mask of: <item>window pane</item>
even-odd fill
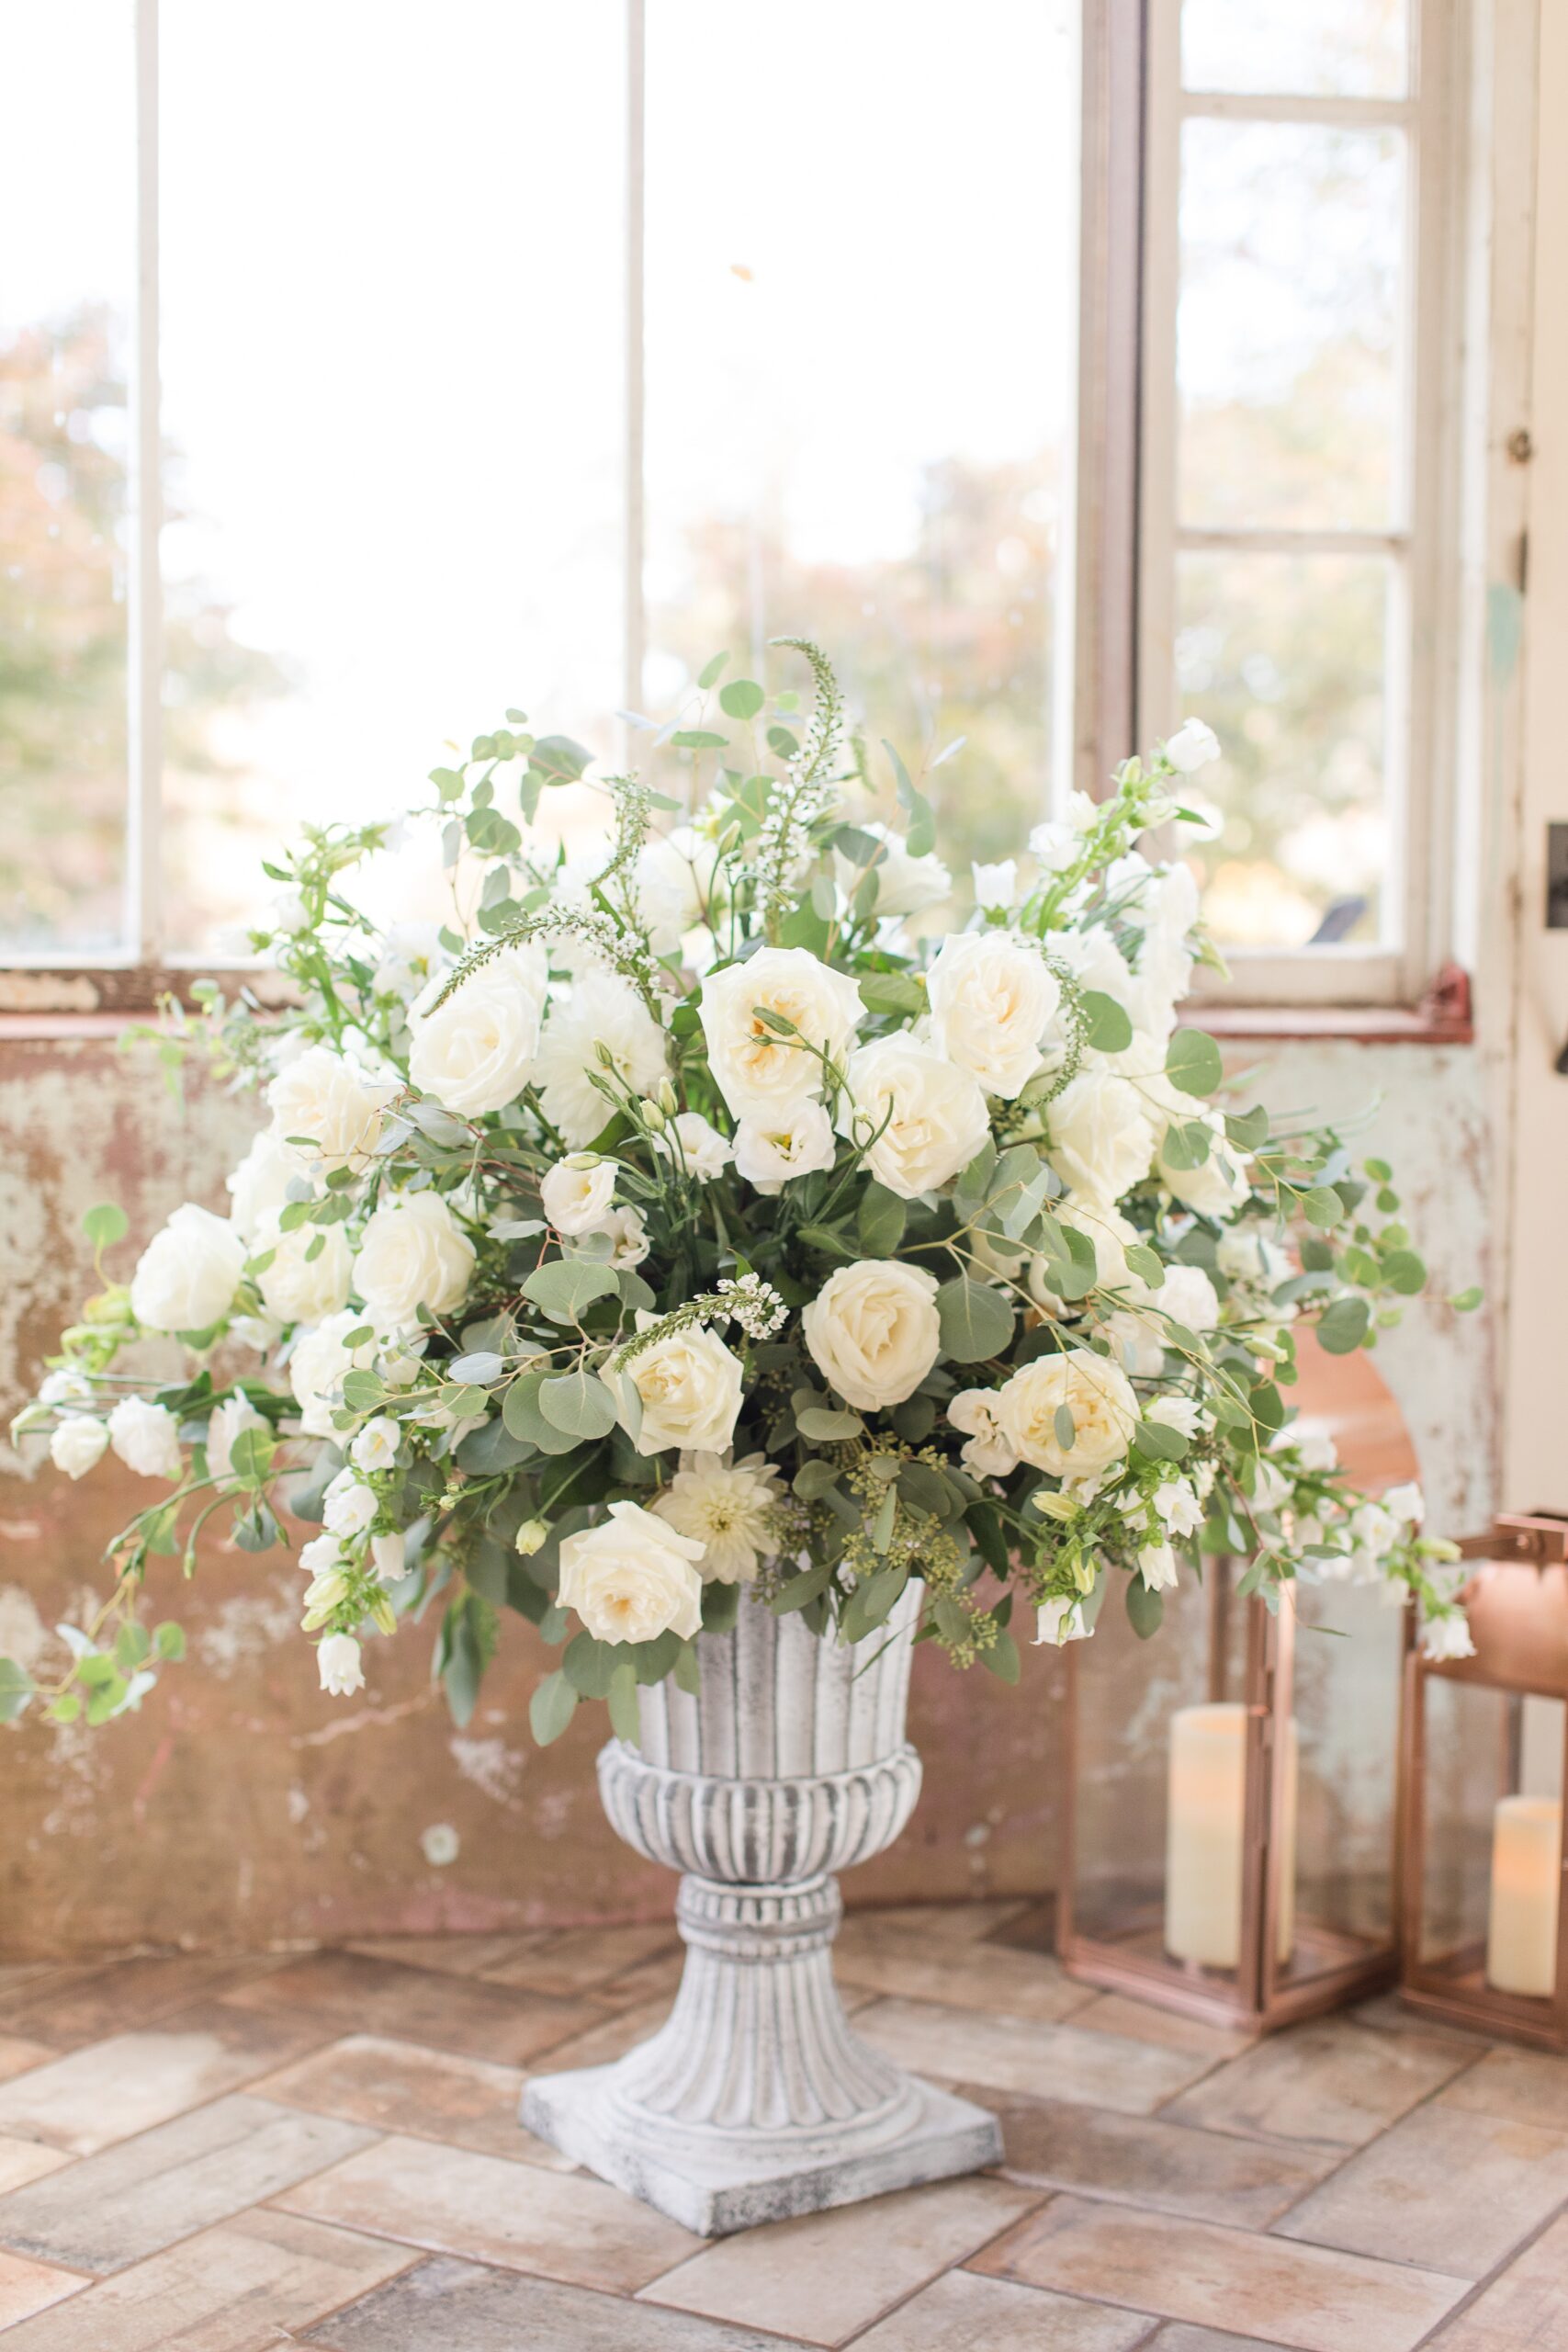
[[[0,141],[0,951],[99,954],[122,939],[127,751],[128,365],[134,259],[134,73],[130,0],[44,0],[0,11],[0,87],[7,96]]]
[[[1398,519],[1401,278],[1405,142],[1403,133],[1193,119],[1182,130],[1181,278],[1179,326],[1180,519],[1193,525],[1387,528]]]
[[[612,743],[621,684],[624,51],[619,8],[518,7],[513,0],[448,0],[436,16],[420,4],[325,8],[304,0],[163,0],[164,414],[173,476],[165,545],[170,651],[166,836],[173,944],[190,950],[257,908],[256,849],[288,834],[301,818],[368,820],[400,810],[456,736],[466,742],[519,705],[553,729]]]
[[[1277,948],[1337,942],[1391,944],[1392,910],[1383,900],[1390,842],[1385,795],[1386,645],[1397,580],[1394,566],[1380,557],[1266,555],[1226,551],[1179,558],[1176,653],[1179,709],[1205,718],[1220,735],[1224,758],[1203,772],[1203,793],[1223,814],[1223,832],[1198,857],[1207,892],[1205,911],[1216,938],[1225,944]]]
[[[968,740],[932,782],[957,859],[1010,851],[1048,795],[1054,594],[1057,581],[1066,395],[1073,366],[1074,79],[1066,10],[1031,0],[974,0],[956,32],[950,0],[795,0],[738,13],[722,0],[653,0],[649,15],[647,433],[649,636],[645,698],[660,712],[720,647],[757,668],[768,636],[809,631],[825,643],[864,723],[879,787],[891,784],[876,740],[889,736],[906,752]],[[766,658],[776,682],[795,681],[776,654]]]
[[[1182,8],[1181,48],[1183,82],[1189,90],[1314,96],[1399,96],[1406,91],[1408,37],[1405,0],[1186,0]]]

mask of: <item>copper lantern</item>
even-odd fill
[[[1213,1558],[1169,1593],[1158,1637],[1141,1644],[1112,1597],[1091,1639],[1067,1648],[1069,1756],[1058,1952],[1072,1975],[1220,2023],[1266,2031],[1379,1989],[1394,1977],[1393,1862],[1401,1616],[1378,1588],[1303,1581],[1282,1594],[1278,1613],[1237,1591],[1244,1563]]]
[[[1475,1655],[1464,1658],[1427,1659],[1411,1642],[1405,1666],[1402,1789],[1401,1994],[1407,2005],[1444,2019],[1556,2049],[1568,2049],[1568,1863],[1563,1827],[1564,1768],[1568,1747],[1568,1519],[1544,1515],[1501,1517],[1488,1535],[1462,1543],[1461,1554],[1477,1564],[1463,1594]]]

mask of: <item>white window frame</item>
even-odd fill
[[[1145,45],[1135,740],[1145,743],[1167,735],[1177,721],[1174,624],[1177,559],[1182,550],[1234,547],[1263,553],[1373,553],[1392,558],[1395,578],[1385,681],[1384,776],[1390,828],[1389,905],[1397,917],[1398,945],[1229,951],[1232,1001],[1244,1005],[1382,1007],[1416,1004],[1451,953],[1453,919],[1448,842],[1454,792],[1452,707],[1459,576],[1454,416],[1460,401],[1464,148],[1455,91],[1468,32],[1464,0],[1410,0],[1409,94],[1401,99],[1185,93],[1180,84],[1180,0],[1148,0]],[[1399,368],[1403,413],[1395,450],[1401,523],[1386,530],[1199,529],[1180,525],[1177,513],[1179,196],[1181,126],[1193,119],[1402,129],[1409,141]]]

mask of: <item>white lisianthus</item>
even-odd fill
[[[540,1184],[541,1201],[547,1218],[558,1231],[570,1237],[600,1230],[612,1205],[619,1168],[616,1160],[588,1153],[575,1153],[549,1168]]]
[[[475,1251],[440,1195],[428,1191],[403,1196],[378,1208],[367,1221],[354,1265],[354,1284],[371,1316],[383,1330],[413,1328],[420,1306],[437,1317],[455,1309],[465,1297],[475,1262]]]
[[[805,948],[763,947],[746,960],[709,975],[703,983],[700,1014],[713,1077],[734,1117],[768,1118],[822,1094],[825,1076],[818,1053],[840,1065],[863,1012],[858,984],[852,975],[833,970]],[[758,1009],[793,1024],[793,1035],[781,1035],[757,1017]]]
[[[378,1508],[375,1492],[347,1467],[336,1474],[326,1488],[323,1502],[323,1524],[327,1532],[343,1543],[366,1532],[374,1521]]]
[[[838,884],[846,900],[851,900],[868,870],[875,872],[879,885],[874,911],[878,917],[903,918],[945,899],[953,889],[950,869],[933,854],[911,856],[905,839],[879,821],[872,821],[861,828],[879,844],[879,854],[870,869],[840,849],[834,854]]]
[[[1185,775],[1193,773],[1220,756],[1220,743],[1213,730],[1205,721],[1190,717],[1165,745],[1165,754],[1171,765]]]
[[[622,1411],[620,1382],[629,1378],[642,1403],[641,1423],[633,1442],[645,1456],[673,1448],[721,1454],[729,1448],[742,1400],[743,1365],[713,1331],[695,1324],[659,1339],[620,1365],[613,1354],[600,1373]]]
[[[137,1396],[126,1396],[116,1405],[108,1419],[108,1436],[116,1455],[136,1475],[178,1481],[184,1470],[176,1419],[166,1407]]]
[[[671,1487],[653,1502],[651,1510],[682,1535],[703,1544],[699,1573],[705,1582],[743,1583],[754,1579],[761,1558],[775,1547],[773,1513],[782,1498],[775,1470],[759,1452],[733,1463],[713,1453],[684,1452]]]
[[[370,1565],[378,1581],[384,1585],[391,1585],[400,1580],[406,1571],[406,1539],[403,1531],[395,1530],[373,1533],[369,1546]]]
[[[318,1645],[318,1664],[321,1688],[325,1693],[340,1697],[353,1695],[365,1686],[360,1645],[354,1636],[343,1634],[327,1635]]]
[[[914,1199],[951,1181],[977,1155],[991,1133],[981,1087],[971,1074],[903,1032],[893,1032],[857,1050],[850,1058],[837,1121],[840,1132],[865,1148],[865,1164],[878,1182],[903,1199]]]
[[[346,1308],[297,1337],[289,1362],[290,1383],[306,1434],[330,1439],[337,1437],[332,1413],[340,1405],[343,1378],[349,1369],[371,1364],[375,1345],[367,1341],[351,1352],[343,1344],[348,1333],[364,1323],[363,1316]]]
[[[1111,1464],[1126,1456],[1139,1417],[1138,1402],[1127,1377],[1113,1363],[1089,1351],[1081,1349],[1037,1358],[1011,1374],[998,1392],[998,1417],[1022,1460],[1073,1487],[1100,1480]],[[1065,1406],[1074,1423],[1071,1446],[1062,1445],[1055,1417]]]
[[[948,1421],[967,1437],[961,1454],[965,1466],[977,1476],[1007,1476],[1018,1466],[1019,1454],[997,1414],[997,1391],[972,1387],[955,1394],[946,1407]]]
[[[1176,1587],[1178,1581],[1178,1566],[1175,1553],[1169,1541],[1161,1541],[1140,1549],[1138,1555],[1138,1572],[1145,1588],[1153,1592]]]
[[[1162,1140],[1157,1166],[1158,1176],[1174,1198],[1201,1215],[1219,1219],[1229,1217],[1248,1197],[1249,1184],[1224,1136],[1223,1114],[1215,1111],[1196,1111],[1181,1124],[1207,1125],[1212,1138],[1207,1155],[1194,1169],[1173,1169],[1167,1156],[1168,1138]]]
[[[612,1119],[616,1103],[593,1082],[602,1080],[620,1092],[645,1098],[653,1094],[666,1072],[665,1035],[630,983],[617,975],[590,969],[575,981],[570,994],[553,999],[536,1058],[535,1075],[545,1115],[572,1149],[586,1147]],[[601,1047],[614,1067],[606,1070],[600,1057]]]
[[[988,1094],[1013,1101],[1043,1065],[1046,1043],[1060,1043],[1061,987],[1040,950],[1000,930],[950,935],[943,942],[928,975],[931,1042],[939,1052],[972,1074]]]
[[[1046,1157],[1071,1190],[1115,1203],[1148,1174],[1155,1149],[1155,1132],[1134,1085],[1108,1069],[1094,1068],[1082,1070],[1048,1105]]]
[[[66,1364],[51,1371],[41,1382],[39,1391],[39,1402],[50,1408],[70,1403],[85,1403],[92,1401],[94,1391],[91,1380],[73,1365]]]
[[[856,1409],[879,1410],[906,1400],[931,1370],[941,1351],[941,1328],[935,1302],[939,1283],[931,1273],[897,1261],[862,1261],[838,1269],[802,1312],[802,1328],[808,1353],[838,1395]]]
[[[284,1232],[275,1217],[254,1238],[254,1255],[271,1251],[271,1261],[254,1278],[266,1311],[279,1323],[318,1322],[339,1311],[347,1302],[352,1272],[352,1253],[344,1227],[340,1222],[322,1227],[307,1222]],[[319,1238],[320,1245],[313,1257],[309,1253]]]
[[[225,1182],[231,1201],[231,1220],[237,1233],[248,1243],[254,1243],[258,1232],[274,1219],[288,1202],[289,1183],[301,1180],[300,1156],[285,1145],[275,1132],[267,1128],[256,1136],[243,1159]]]
[[[109,1427],[96,1416],[80,1413],[62,1422],[51,1433],[49,1449],[52,1464],[76,1481],[92,1469],[102,1457],[109,1442]]]
[[[613,1267],[629,1269],[640,1264],[649,1257],[650,1246],[642,1216],[635,1206],[626,1205],[611,1209],[598,1229],[609,1238],[612,1246],[609,1262]]]
[[[205,1443],[209,1470],[213,1476],[222,1480],[233,1476],[232,1452],[235,1442],[245,1430],[268,1429],[267,1421],[243,1393],[237,1392],[217,1406],[209,1418]]]
[[[323,1046],[310,1046],[284,1067],[266,1090],[275,1136],[286,1142],[298,1138],[307,1160],[319,1160],[326,1170],[366,1168],[380,1137],[383,1110],[398,1091],[395,1083],[372,1078]]]
[[[1461,1610],[1437,1615],[1423,1615],[1420,1623],[1419,1634],[1421,1655],[1427,1660],[1435,1663],[1460,1660],[1475,1656],[1476,1652],[1467,1619]]]
[[[220,1321],[231,1307],[242,1276],[245,1255],[243,1240],[231,1224],[198,1205],[188,1203],[176,1209],[143,1253],[130,1283],[130,1311],[142,1329],[164,1332],[205,1332]]]
[[[1086,1623],[1081,1600],[1056,1595],[1037,1607],[1034,1645],[1064,1646],[1068,1642],[1089,1637],[1092,1629]]]
[[[540,1040],[548,977],[547,957],[542,946],[531,941],[505,948],[478,968],[431,1011],[414,1012],[409,1066],[410,1083],[460,1118],[475,1118],[498,1110],[517,1099],[531,1075]],[[438,995],[446,980],[439,974],[431,992]]]
[[[1048,820],[1033,827],[1028,838],[1028,848],[1044,875],[1061,874],[1082,854],[1085,838],[1098,819],[1098,807],[1089,795],[1077,789],[1069,794],[1065,817]]]
[[[762,1193],[776,1194],[790,1179],[832,1169],[836,1147],[832,1126],[824,1103],[813,1098],[779,1112],[739,1120],[734,1136],[735,1164],[738,1174]]]
[[[652,1148],[695,1182],[710,1182],[721,1175],[735,1157],[733,1145],[699,1113],[686,1111],[669,1120],[665,1127],[651,1137]]]
[[[1403,1482],[1387,1489],[1381,1499],[1384,1512],[1401,1524],[1413,1530],[1420,1527],[1426,1515],[1423,1490],[1417,1482]]]
[[[700,1632],[703,1582],[696,1565],[703,1557],[704,1544],[684,1535],[652,1512],[628,1500],[611,1503],[606,1520],[598,1526],[567,1536],[561,1544],[558,1605],[574,1610],[594,1639],[613,1644],[649,1642],[669,1630],[689,1641]]]
[[[971,871],[976,906],[984,911],[1006,912],[1013,906],[1017,893],[1017,861],[1010,858],[991,864],[972,862]]]
[[[357,1469],[367,1476],[389,1470],[395,1466],[400,1438],[399,1424],[388,1415],[378,1415],[368,1420],[355,1435],[349,1449],[351,1460]]]

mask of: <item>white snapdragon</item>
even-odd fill
[[[406,1572],[406,1537],[401,1530],[378,1532],[370,1537],[369,1556],[372,1569],[379,1583],[389,1585],[399,1582]]]
[[[1011,909],[1017,898],[1018,868],[1016,859],[1010,858],[993,863],[972,862],[971,869],[976,903],[982,911],[1004,913]]]
[[[360,1645],[351,1634],[335,1634],[327,1636],[318,1645],[318,1663],[321,1689],[333,1696],[351,1696],[363,1688],[365,1682]]]
[[[1089,1637],[1092,1629],[1087,1624],[1081,1600],[1055,1595],[1037,1607],[1034,1645],[1064,1646],[1066,1643]]]
[[[1439,1614],[1424,1614],[1420,1620],[1419,1635],[1421,1654],[1428,1662],[1438,1663],[1461,1660],[1477,1655],[1467,1619],[1462,1611],[1456,1610]]]
[[[336,1474],[326,1488],[323,1502],[323,1523],[327,1532],[345,1543],[367,1532],[377,1515],[378,1507],[375,1492],[347,1467]]]
[[[399,1424],[388,1415],[378,1415],[368,1420],[355,1435],[349,1449],[352,1464],[364,1475],[370,1476],[388,1471],[395,1466],[400,1438]]]

